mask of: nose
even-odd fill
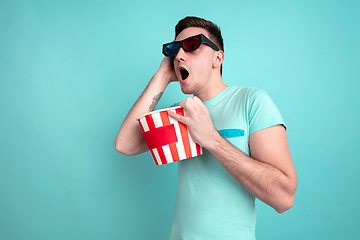
[[[186,53],[183,49],[181,46],[175,58],[177,61],[185,61],[186,57]]]

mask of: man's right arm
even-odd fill
[[[143,137],[141,130],[138,123],[136,119],[140,116],[154,110],[164,91],[169,83],[177,80],[176,76],[172,67],[172,63],[171,58],[165,57],[162,62],[158,71],[154,75],[141,95],[130,110],[122,124],[118,133],[115,140],[115,147],[117,151],[125,155],[136,155],[148,151],[148,148]]]

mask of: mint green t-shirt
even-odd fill
[[[178,183],[174,213],[167,240],[216,240],[225,239],[254,240],[256,220],[255,199],[215,158],[212,154],[205,149],[203,155],[178,162]],[[214,126],[222,136],[243,152],[249,155],[249,148],[248,141],[251,134],[262,129],[279,124],[286,126],[275,104],[265,92],[256,88],[230,86],[211,100],[204,102],[209,111]]]

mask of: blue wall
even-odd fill
[[[358,149],[359,139],[360,35],[360,1],[221,1],[203,1],[185,0],[180,2],[160,1],[84,1],[2,0],[0,4],[0,239],[22,240],[39,239],[165,239],[170,225],[176,190],[177,167],[175,163],[167,166],[155,166],[149,153],[131,157],[123,156],[115,151],[113,141],[124,117],[158,67],[162,58],[161,45],[173,39],[175,23],[186,15],[196,15],[214,21],[221,27],[225,41],[224,81],[229,85],[254,86],[266,90],[280,110],[288,126],[288,138],[299,181],[295,204],[292,209],[281,215],[260,201],[256,202],[258,210],[257,239],[359,239],[357,218],[360,214],[359,161]],[[164,94],[157,108],[166,107],[185,98],[177,83],[173,83]]]

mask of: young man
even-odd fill
[[[155,74],[124,120],[115,141],[116,150],[126,155],[138,154],[148,150],[136,118],[154,109],[164,90],[170,82],[178,81],[183,92],[195,96],[179,103],[187,113],[186,117],[169,112],[170,116],[186,124],[194,141],[205,148],[204,154],[198,157],[178,162],[178,186],[174,213],[168,239],[255,239],[255,229],[256,217],[254,199],[257,198],[274,208],[277,212],[283,213],[293,206],[297,180],[287,141],[284,122],[277,108],[265,92],[255,88],[234,87],[228,86],[222,81],[222,64],[224,59],[223,44],[220,29],[213,23],[197,17],[186,17],[177,23],[175,41],[165,45],[163,52],[166,56]]]

